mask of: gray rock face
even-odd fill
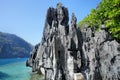
[[[120,64],[119,66],[120,60],[120,44],[114,40],[112,40],[108,33],[103,29],[98,32],[94,32],[91,28],[86,28],[83,30],[78,29],[76,23],[77,20],[74,14],[72,14],[72,19],[70,25],[68,25],[68,20],[69,20],[67,8],[63,7],[61,3],[58,3],[56,9],[50,7],[47,12],[46,20],[44,29],[43,36],[41,43],[35,46],[34,50],[31,53],[31,57],[27,60],[26,65],[32,67],[32,71],[41,73],[45,75],[45,80],[119,80],[120,78]]]
[[[92,33],[92,30],[89,28],[88,28],[82,32],[85,34],[89,34],[89,36],[87,35],[85,36],[84,34],[83,47],[82,45],[84,56],[85,54],[86,63],[85,61],[86,66],[84,66],[85,70],[84,72],[87,80],[119,80],[120,78],[120,68],[119,70],[120,66],[119,64],[120,62],[120,52],[118,48],[120,47],[120,44],[114,40],[112,40],[109,34],[104,30],[100,30],[98,33],[97,31],[94,35],[96,36],[92,37],[93,36],[89,33]],[[85,40],[88,39],[90,40]]]

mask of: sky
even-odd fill
[[[73,11],[77,18],[77,22],[79,22],[81,20],[90,13],[91,9],[96,8],[98,4],[101,0],[0,0],[0,32],[4,32],[14,34],[22,38],[33,45],[34,45],[40,42],[42,38],[44,25],[45,23],[45,19],[47,10],[49,7],[53,7],[56,8],[56,4],[59,2],[60,2],[64,5],[63,6],[67,7],[69,11],[69,15],[70,19],[69,20],[71,19],[71,13],[72,15]]]

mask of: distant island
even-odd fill
[[[27,42],[23,39],[13,34],[6,33],[0,32],[0,58],[20,58],[29,57],[30,53],[31,49],[32,51],[33,46]]]

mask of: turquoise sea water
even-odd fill
[[[26,58],[16,58],[12,59],[0,59],[0,80],[45,80],[42,78],[44,77],[37,74],[30,72],[32,71],[31,68],[25,66],[25,64]]]

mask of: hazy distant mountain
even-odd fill
[[[21,58],[24,57],[28,57],[30,52],[32,49],[32,45],[27,42],[21,38],[15,35],[7,33],[0,32],[0,58],[17,58],[15,57],[19,58],[17,57]]]

